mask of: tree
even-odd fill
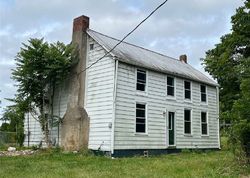
[[[49,145],[48,134],[48,119],[46,112],[49,112],[45,110],[50,106],[53,101],[53,96],[54,90],[56,83],[62,81],[69,73],[71,68],[77,61],[77,57],[75,49],[72,45],[65,45],[60,42],[50,44],[46,42],[42,39],[30,39],[28,44],[23,44],[23,46],[20,50],[16,57],[16,62],[17,68],[12,71],[13,79],[18,82],[17,94],[16,98],[20,98],[27,104],[25,108],[22,108],[27,112],[35,112],[34,108],[38,108],[40,112],[38,118],[45,136],[45,142]],[[16,100],[17,104],[20,100]]]
[[[250,131],[249,127],[250,117],[249,110],[250,90],[249,85],[250,87],[250,61],[249,63],[250,55],[250,0],[245,0],[244,6],[240,7],[236,10],[236,14],[231,17],[232,28],[232,32],[221,37],[221,42],[215,46],[215,48],[210,50],[206,52],[206,57],[203,61],[206,70],[217,80],[220,85],[220,115],[221,119],[230,120],[233,124],[231,138],[238,138],[242,145],[248,144],[250,141],[250,136],[249,135]],[[244,125],[244,128],[240,127]]]
[[[17,104],[10,106],[6,107],[3,114],[2,118],[0,120],[8,121],[10,123],[4,123],[0,128],[1,131],[14,132],[16,132],[16,136],[17,144],[18,142],[21,147],[23,145],[24,137],[24,119],[25,113],[28,111],[24,108],[27,108],[27,102],[22,100],[16,100],[18,99],[12,100],[10,101],[13,101]]]

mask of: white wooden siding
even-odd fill
[[[136,78],[135,80],[136,72],[136,67],[123,63],[119,63],[118,70],[117,86],[116,107],[114,138],[114,149],[162,149],[167,148],[168,144],[166,130],[166,126],[165,111],[175,111],[176,129],[176,148],[219,148],[218,132],[217,127],[218,122],[216,88],[214,87],[207,86],[207,104],[202,104],[200,101],[200,84],[192,81],[191,87],[192,91],[192,102],[184,101],[184,80],[175,76],[175,84],[176,96],[172,99],[168,99],[166,91],[167,86],[166,81],[167,76],[168,75],[152,71],[147,71],[147,93],[140,95],[140,92],[136,91]],[[136,102],[143,102],[147,103],[147,129],[148,127],[147,135],[135,134],[135,110]],[[192,135],[188,136],[184,135],[184,108],[192,109]],[[200,115],[201,111],[206,111],[208,114],[208,124],[209,136],[201,136],[201,122]]]
[[[88,114],[90,118],[89,145],[89,149],[95,150],[100,149],[104,151],[111,151],[111,128],[108,126],[111,126],[113,113],[113,102],[114,80],[114,75],[115,63],[113,59],[109,57],[105,57],[100,61],[89,69],[87,71],[86,93],[85,98],[85,107]],[[88,51],[88,58],[87,65],[91,64],[104,55],[106,51],[97,43],[93,39],[88,37],[89,44],[94,44],[94,49]]]
[[[37,119],[37,117],[27,113],[26,115],[25,113],[24,127],[24,131],[25,137],[24,142],[24,146],[28,146],[39,145],[43,138],[43,135],[42,130],[40,124]],[[28,131],[30,134],[29,139],[28,136]],[[28,143],[29,141],[29,145]]]
[[[66,79],[62,82],[57,84],[55,88],[53,104],[53,111],[54,121],[59,119],[60,118],[58,117],[63,118],[64,114],[66,113],[68,100],[69,90],[68,79]],[[60,129],[61,131],[61,127],[60,123],[59,125],[54,124],[53,128],[51,124],[49,127],[50,133],[50,139],[52,143],[53,144],[57,145],[61,145],[61,136]],[[52,122],[51,120],[50,124]],[[58,129],[59,127],[59,131]]]

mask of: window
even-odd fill
[[[207,117],[207,113],[205,112],[201,112],[201,131],[202,135],[207,135],[208,133],[208,126]]]
[[[185,95],[185,99],[191,99],[191,83],[187,81],[184,81],[184,90],[185,94],[183,95]]]
[[[172,77],[167,77],[167,95],[170,96],[174,96],[174,78]]]
[[[145,91],[146,89],[146,71],[138,69],[137,70],[137,80],[136,89],[140,91]]]
[[[174,114],[176,113],[172,112],[168,112],[168,126],[169,128],[167,129],[172,130],[173,129],[172,126],[173,128],[173,123],[172,123],[174,118]]]
[[[200,85],[201,99],[202,102],[206,102],[207,101],[206,92],[206,86],[202,85]]]
[[[191,134],[191,110],[189,110],[185,109],[184,112],[184,133],[187,134]]]
[[[146,105],[144,104],[138,104],[137,102],[136,107],[136,132],[139,133],[145,133],[146,131]]]
[[[94,44],[90,44],[90,50],[93,50],[94,48]]]

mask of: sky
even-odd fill
[[[164,0],[90,0],[89,0],[0,0],[0,100],[2,101],[0,105],[0,118],[5,106],[12,104],[3,98],[13,98],[16,91],[15,82],[11,78],[11,70],[15,68],[15,63],[14,59],[22,44],[27,42],[28,38],[40,38],[44,37],[45,40],[51,42],[61,41],[67,44],[70,43],[72,35],[72,22],[74,18],[83,15],[90,16],[90,28],[97,31],[116,38],[121,39],[156,7]],[[130,36],[125,41],[177,58],[182,54],[187,54],[188,58],[188,63],[200,71],[204,72],[200,59],[205,57],[205,52],[210,49],[214,48],[214,45],[220,41],[220,37],[226,33],[230,33],[231,27],[230,18],[235,12],[236,8],[243,4],[242,0],[170,0],[162,7]]]

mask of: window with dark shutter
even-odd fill
[[[207,117],[207,113],[205,112],[201,112],[201,129],[202,135],[207,135],[208,133],[208,126]]]
[[[184,133],[187,134],[191,134],[191,110],[185,109],[184,112]]]
[[[140,91],[145,91],[146,89],[146,71],[139,69],[137,69],[137,78],[136,89]]]
[[[191,82],[185,81],[184,82],[184,90],[185,94],[183,95],[185,95],[185,99],[191,99]]]
[[[174,96],[174,88],[175,90],[174,85],[174,78],[173,77],[169,77],[168,75],[167,80],[167,95],[170,96]]]
[[[146,105],[144,104],[138,104],[137,102],[136,107],[136,132],[139,133],[145,133],[146,131]]]
[[[207,100],[206,87],[205,85],[200,85],[201,99],[202,102],[206,102]]]

